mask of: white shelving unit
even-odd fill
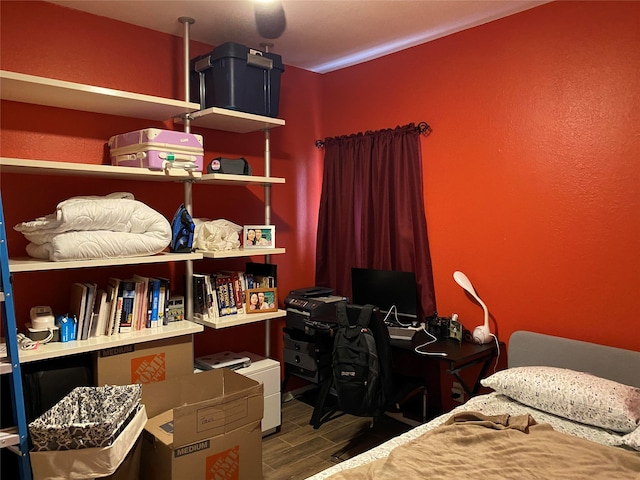
[[[185,205],[191,210],[193,185],[200,183],[214,185],[263,186],[265,194],[265,224],[270,224],[271,185],[285,183],[285,179],[270,176],[270,130],[285,125],[285,120],[216,108],[199,111],[199,105],[188,101],[169,99],[9,71],[0,70],[0,99],[15,102],[95,113],[159,121],[173,119],[177,123],[183,123],[188,133],[191,124],[206,128],[238,133],[263,131],[265,138],[265,168],[263,176],[248,176],[213,174],[204,175],[199,172],[187,172],[179,170],[157,171],[125,167],[32,159],[0,157],[0,174],[5,173],[134,180],[157,182],[178,182],[184,185]],[[265,352],[269,357],[269,320],[285,316],[285,310],[273,312],[227,316],[216,322],[197,323],[187,320],[156,328],[62,343],[58,342],[41,345],[35,350],[19,351],[19,364],[62,357],[203,332],[205,326],[216,329],[226,328],[258,322],[266,322]],[[268,262],[271,255],[286,253],[284,248],[269,249],[183,254],[167,254],[130,258],[64,262],[48,262],[26,258],[11,258],[8,263],[11,274],[54,270],[172,262],[185,262],[187,278],[193,273],[192,262],[206,258],[224,258],[263,256]],[[0,446],[16,444],[19,438],[15,431],[1,430],[0,435]],[[12,368],[6,359],[0,358],[0,372],[4,373]],[[185,77],[188,77],[188,34],[185,39]],[[186,282],[187,315],[190,311],[190,282]],[[277,421],[280,416],[278,391],[277,400]],[[185,85],[188,100],[188,79]]]
[[[285,183],[284,178],[271,177],[270,131],[274,128],[283,126],[287,123],[281,119],[215,107],[210,107],[175,118],[174,122],[184,125],[185,132],[190,132],[192,125],[212,129],[236,133],[264,132],[264,177],[235,175],[205,174],[198,183],[248,185],[260,185],[264,187],[264,225],[271,225],[271,185]],[[263,314],[233,315],[219,319],[214,322],[196,320],[204,325],[215,329],[226,328],[261,321],[265,321],[265,348],[266,356],[270,356],[270,329],[269,320],[285,316],[286,312],[282,310]],[[285,249],[275,248],[256,252],[242,249],[229,252],[204,252],[205,258],[226,258],[264,255],[265,261],[269,263],[271,255],[285,253]],[[184,62],[183,69],[186,101],[190,98],[189,29],[194,20],[187,17],[182,17],[178,20],[184,24]],[[185,192],[185,205],[191,212],[191,191],[189,187]],[[193,273],[191,261],[187,263],[187,272]],[[191,295],[191,286],[187,285],[186,294]]]
[[[98,113],[162,121],[191,112],[199,110],[199,105],[191,102],[169,99],[65,81],[8,71],[0,70],[0,94],[2,99],[25,103]]]
[[[153,181],[163,182],[172,181],[188,181],[202,178],[202,174],[198,172],[188,172],[184,170],[178,170],[154,171],[146,169],[109,165],[76,163],[41,160],[35,160],[0,157],[0,172],[11,173],[49,175],[93,177],[112,179]]]
[[[211,107],[206,109],[191,113],[189,116],[191,124],[206,128],[231,132],[236,133],[249,133],[264,130],[269,130],[273,128],[285,125],[285,120],[215,107]],[[175,123],[183,124],[185,120],[178,118]]]
[[[190,102],[151,96],[0,70],[0,99],[91,112],[156,120],[174,119],[177,123],[186,123],[185,114],[191,124],[236,133],[265,132],[265,176],[251,176],[220,174],[205,174],[180,170],[155,171],[128,167],[43,160],[0,157],[0,173],[93,177],[160,182],[182,182],[185,186],[185,203],[191,204],[191,185],[198,184],[246,186],[255,185],[264,187],[266,192],[275,184],[285,184],[285,178],[270,177],[269,131],[273,128],[285,125],[285,120],[213,107],[199,112],[199,105]],[[63,262],[50,262],[27,258],[11,258],[9,264],[11,273],[138,264],[161,263],[179,261],[190,262],[207,258],[218,259],[240,257],[267,256],[286,253],[284,248],[254,250],[235,250],[223,252],[197,252],[189,254],[176,254],[164,253],[152,256],[116,259]],[[122,345],[153,340],[166,333],[150,333],[134,337],[125,334],[120,338],[105,337],[102,342],[82,341],[65,344],[64,348],[42,347],[41,353],[21,352],[21,362],[67,355],[104,348],[114,344]],[[174,336],[202,331],[204,326],[220,329],[282,317],[286,312],[280,311],[261,314],[233,315],[217,323],[203,322],[194,330],[167,329],[166,336]],[[269,223],[270,196],[265,193],[265,222]]]
[[[204,330],[203,326],[190,321],[172,322],[165,326],[151,329],[145,329],[128,333],[122,333],[109,336],[92,337],[86,340],[67,342],[54,342],[39,346],[36,350],[25,350],[20,352],[20,362],[24,363],[96,351],[108,348],[114,348],[157,340],[198,333]]]
[[[230,315],[221,317],[216,321],[198,320],[198,323],[214,329],[219,329],[265,321],[286,316],[286,311],[282,310],[279,310],[275,312]]]
[[[199,109],[198,104],[120,91],[12,72],[0,71],[0,99],[77,110],[155,120],[165,120]],[[102,178],[165,182],[190,182],[202,177],[200,172],[189,173],[183,170],[153,171],[135,168],[1,157],[0,162],[0,173],[94,177]],[[38,349],[20,352],[20,363],[59,357],[103,349],[202,332],[205,327],[190,321],[182,321],[153,329],[93,338],[87,340],[41,345]],[[16,273],[81,268],[92,268],[109,266],[177,262],[203,259],[202,253],[177,254],[162,253],[158,255],[112,259],[60,262],[51,262],[28,258],[10,258],[9,263],[10,273]]]

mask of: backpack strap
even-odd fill
[[[345,300],[336,302],[336,319],[339,326],[347,328],[350,326],[347,314],[346,306],[347,304]]]
[[[369,304],[363,306],[360,312],[355,325],[350,324],[347,312],[347,301],[339,301],[336,305],[336,317],[338,325],[348,339],[353,339],[364,329],[368,327],[373,310],[375,307]]]
[[[374,306],[370,304],[365,304],[362,308],[357,320],[357,326],[361,329],[368,328],[371,317],[373,312]]]

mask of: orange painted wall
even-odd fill
[[[513,330],[523,328],[640,350],[638,328],[640,305],[640,173],[639,2],[556,2],[342,71],[320,75],[287,66],[282,78],[280,115],[288,124],[272,131],[272,174],[287,178],[287,184],[273,187],[273,222],[276,226],[278,244],[287,248],[287,254],[271,259],[278,264],[281,298],[292,288],[313,285],[317,212],[321,186],[322,154],[313,145],[314,139],[425,120],[434,128],[431,136],[422,140],[425,199],[439,313],[458,313],[468,328],[478,324],[482,312],[451,279],[456,268],[466,272],[489,307],[500,338],[506,341]],[[41,2],[0,2],[0,68],[172,98],[181,98],[182,39]],[[2,102],[0,155],[4,156],[106,164],[105,142],[112,134],[157,125],[146,121]],[[73,195],[129,190],[170,218],[183,197],[181,186],[1,174],[0,181],[8,226],[52,211],[58,201]],[[24,321],[32,304],[47,304],[64,311],[71,281],[101,281],[112,275],[129,276],[140,268],[15,274],[17,312]],[[239,223],[254,223],[261,215],[262,189],[195,187],[195,216],[224,217]],[[193,129],[204,134],[207,156],[247,156],[257,174],[261,172],[262,134],[239,135]],[[264,325],[255,325],[196,335],[196,354],[227,349],[263,351]],[[182,272],[180,265],[144,268],[151,275],[169,274],[179,284]],[[278,359],[282,345],[281,321],[272,323],[271,352]],[[13,255],[23,254],[25,241],[9,230],[9,247]],[[205,261],[201,269],[242,268],[243,263]],[[212,47],[192,42],[193,55]]]
[[[390,127],[411,122],[428,121],[434,132],[422,141],[425,201],[438,310],[442,315],[457,312],[468,329],[482,322],[482,311],[451,278],[457,269],[466,273],[491,311],[493,328],[505,342],[514,330],[525,329],[640,350],[640,2],[555,2],[370,62],[323,75],[323,125],[326,136]]]

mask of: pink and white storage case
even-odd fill
[[[197,166],[196,171],[202,171],[204,150],[203,145],[203,139],[202,135],[154,128],[148,128],[112,136],[108,143],[112,165],[121,166],[128,166],[158,170],[163,170],[168,167],[192,164]]]

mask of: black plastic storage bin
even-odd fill
[[[217,47],[208,54],[191,59],[191,70],[190,101],[200,104],[201,109],[212,107],[219,107],[273,117],[278,117],[280,86],[280,78],[284,68],[280,55],[255,49],[233,42],[227,42]]]

